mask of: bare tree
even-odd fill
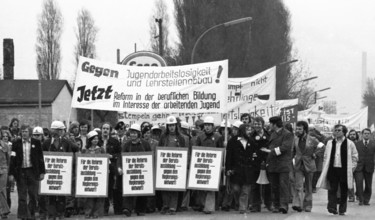
[[[368,124],[370,125],[374,123],[375,123],[375,85],[374,78],[368,78],[367,81],[367,86],[365,91],[362,97],[363,98],[362,102],[364,106],[368,106]]]
[[[77,21],[76,37],[77,41],[74,52],[75,62],[78,66],[79,58],[80,56],[94,58],[96,57],[96,49],[95,45],[97,37],[98,30],[100,29],[95,25],[95,21],[90,12],[87,9],[83,8],[78,12]],[[104,122],[108,117],[113,118],[116,114],[116,112],[104,111],[98,110],[94,110],[95,115],[98,117],[100,123]],[[89,115],[90,110],[83,109],[79,109],[78,115]]]
[[[164,0],[156,0],[155,3],[155,8],[153,14],[150,18],[150,33],[151,51],[160,54],[162,48],[162,57],[167,61],[168,65],[174,65],[183,64],[178,59],[178,51],[172,47],[170,43],[169,36],[170,20],[167,6]],[[161,26],[162,32],[160,37],[160,28],[159,24],[161,21]],[[160,49],[160,47],[160,41],[162,45]]]
[[[53,80],[58,79],[60,74],[60,63],[61,59],[60,40],[62,32],[63,18],[60,10],[57,4],[54,0],[45,0],[43,4],[43,10],[41,14],[38,19],[37,40],[36,44],[37,62],[37,67],[38,77],[42,79]]]
[[[311,77],[311,72],[308,66],[301,60],[297,61],[299,62],[293,64],[292,73],[289,75],[286,90],[289,97],[293,99],[298,97],[299,106],[299,110],[303,110],[307,109],[310,105],[314,104],[315,100],[315,94],[313,91],[313,87],[314,83],[312,83],[309,81],[304,81],[304,79]],[[296,55],[295,53],[295,57],[299,57]]]
[[[245,17],[252,17],[252,21],[226,27],[216,28],[202,38],[195,51],[195,63],[229,59],[228,73],[230,77],[248,77],[254,75],[280,63],[291,60],[292,41],[289,35],[290,29],[290,17],[289,12],[282,0],[259,0],[255,1],[243,0],[232,1],[224,0],[206,0],[202,1],[190,0],[174,0],[176,26],[178,31],[179,41],[179,56],[184,65],[191,63],[192,50],[197,40],[205,31],[214,26]],[[285,66],[282,68],[278,68],[276,76],[277,80],[276,85],[277,92],[276,99],[284,99],[288,98],[287,83],[290,73],[290,66]]]
[[[96,57],[96,52],[95,48],[96,36],[98,32],[98,28],[96,26],[93,18],[88,10],[84,8],[83,8],[78,12],[77,23],[77,27],[76,34],[77,44],[76,44],[74,53],[75,57],[75,61],[78,66],[79,56],[88,57],[92,57],[92,58]]]

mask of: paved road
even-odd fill
[[[338,219],[366,219],[368,220],[375,219],[375,199],[373,194],[372,199],[372,204],[369,206],[359,206],[357,201],[354,203],[348,202],[348,210],[345,216],[334,216],[326,211],[327,197],[327,190],[320,190],[313,195],[313,209],[311,213],[307,213],[303,212],[299,213],[290,209],[288,214],[275,214],[264,210],[260,213],[255,213],[239,214],[237,211],[225,212],[218,211],[213,214],[207,215],[192,211],[178,213],[174,216],[169,216],[158,214],[160,213],[149,214],[143,217],[137,217],[135,214],[131,217],[119,216],[109,215],[111,216],[100,218],[105,220],[108,219],[114,220],[115,219],[135,219],[139,220],[150,219],[157,220],[172,219],[185,220],[189,219],[204,220],[234,220],[238,219],[269,220],[279,220],[283,219],[288,220],[304,220],[317,219],[322,220],[327,219],[331,220]],[[16,219],[17,205],[17,194],[15,191],[12,195],[13,208],[11,208],[11,214],[9,215],[9,219]],[[84,219],[84,216],[74,216],[68,219],[74,220],[77,219]],[[373,190],[375,193],[375,188],[373,185]]]

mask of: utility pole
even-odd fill
[[[155,19],[155,22],[157,22],[159,27],[159,34],[158,36],[159,40],[159,55],[162,56],[163,56],[163,39],[162,24],[162,20],[161,18],[159,19]]]

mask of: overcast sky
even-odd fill
[[[375,14],[373,10],[375,6],[375,1],[369,0],[283,0],[291,13],[292,35],[294,46],[298,51],[300,60],[319,78],[315,80],[316,90],[328,87],[333,88],[320,94],[329,97],[325,100],[337,100],[340,112],[353,112],[361,108],[361,59],[363,50],[367,52],[367,71],[369,77],[375,77],[375,66],[373,61],[375,57]],[[121,57],[123,58],[134,51],[135,42],[138,50],[144,50],[149,48],[149,23],[155,1],[145,0],[102,0],[65,0],[58,2],[64,18],[64,31],[62,37],[62,53],[61,78],[71,80],[75,69],[73,51],[76,40],[74,33],[77,13],[83,6],[91,12],[99,29],[97,48],[98,59],[111,62],[116,62],[116,48],[121,49]],[[0,39],[7,38],[13,38],[15,46],[15,79],[36,79],[37,75],[35,70],[36,62],[35,47],[37,23],[37,18],[41,11],[42,0],[0,0]],[[3,55],[1,49],[0,60],[3,61]]]

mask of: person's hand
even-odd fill
[[[260,150],[264,152],[269,153],[272,151],[264,147],[263,146]]]
[[[8,176],[9,182],[13,183],[14,181],[14,176],[12,175],[10,175]]]
[[[118,171],[119,175],[123,175],[122,167],[121,169],[119,166]]]
[[[42,181],[44,179],[44,175],[46,174],[40,174],[39,181]]]

